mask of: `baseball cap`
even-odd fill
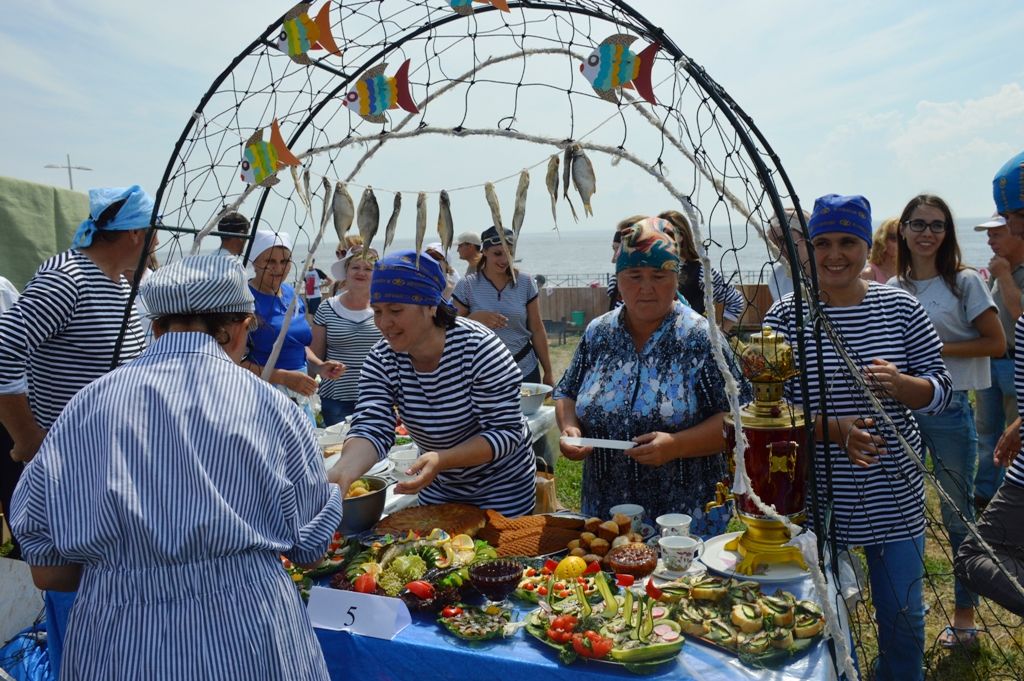
[[[1006,226],[1006,219],[997,213],[996,212],[990,219],[975,226],[974,231],[982,232],[992,228]]]

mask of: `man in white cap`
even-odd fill
[[[155,340],[137,359],[87,385],[69,402],[25,472],[15,494],[12,524],[39,588],[80,591],[67,630],[61,677],[81,679],[120,678],[291,678],[328,680],[326,665],[299,594],[279,562],[282,554],[299,564],[315,563],[323,554],[341,518],[341,492],[328,482],[312,425],[284,395],[240,367],[255,303],[237,259],[203,254],[182,259],[155,271],[140,290],[153,321]]]
[[[987,232],[987,240],[994,254],[989,263],[991,291],[1007,341],[1007,351],[1003,357],[991,359],[991,387],[976,392],[976,425],[979,439],[978,452],[978,467],[975,477],[975,502],[980,512],[995,494],[1003,480],[1005,470],[993,463],[993,453],[1004,428],[1018,416],[1014,385],[1014,325],[1024,309],[1024,238],[1011,232],[1004,217],[997,213],[991,219],[976,226],[975,231]]]
[[[479,234],[472,232],[464,232],[459,234],[456,240],[458,254],[460,259],[467,262],[466,275],[475,272],[482,255],[482,242]]]
[[[1001,463],[1008,466],[1003,484],[997,488],[977,523],[977,531],[984,544],[970,534],[961,545],[954,562],[955,574],[974,591],[990,599],[1019,616],[1024,616],[1024,524],[1020,521],[1024,512],[1024,455],[1019,453],[1020,442],[1018,433],[1015,448],[1001,455]],[[1024,151],[1007,161],[993,179],[993,194],[999,218],[1005,222],[1003,226],[987,227],[990,236],[995,229],[1007,230],[1017,242],[1024,238]],[[1012,332],[1007,335],[1015,350],[1017,404],[1024,404],[1024,318],[1016,320],[1016,338]],[[991,465],[992,453],[979,449],[979,459],[988,458]],[[1022,268],[1016,264],[1013,272],[1015,276]]]

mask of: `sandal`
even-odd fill
[[[978,636],[978,629],[973,627],[969,628],[959,628],[947,626],[939,636],[939,642],[942,647],[946,649],[962,648],[969,649],[975,648],[979,645]]]

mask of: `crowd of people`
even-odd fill
[[[458,501],[516,516],[532,512],[537,450],[518,402],[523,381],[553,385],[560,435],[633,441],[626,451],[560,444],[561,455],[583,462],[582,512],[601,517],[616,503],[640,503],[650,516],[681,511],[693,516],[692,532],[707,537],[725,532],[730,507],[707,508],[728,469],[724,423],[732,384],[741,403],[751,400],[751,388],[729,353],[716,362],[707,302],[722,304],[721,328],[731,332],[743,313],[743,299],[714,268],[705,273],[687,214],[675,211],[628,217],[614,229],[612,309],[587,325],[564,376],[554,375],[534,279],[516,268],[514,233],[497,227],[456,237],[461,274],[439,244],[381,255],[357,239],[339,244],[329,275],[315,268],[299,273],[304,290],[292,288],[293,245],[285,234],[252,228],[245,216],[230,212],[218,224],[221,246],[213,255],[189,256],[141,276],[141,306],[128,308],[131,275],[158,241],[149,236],[153,200],[138,187],[90,191],[90,216],[79,227],[71,249],[46,261],[21,293],[0,286],[0,421],[4,428],[4,509],[34,580],[47,593],[51,659],[66,677],[223,676],[225,664],[237,675],[327,677],[323,659],[296,592],[278,564],[278,554],[309,564],[321,555],[341,519],[341,491],[387,455],[401,421],[422,452],[397,490],[428,504]],[[954,607],[940,641],[945,647],[974,646],[979,594],[1024,615],[1024,538],[1017,524],[1024,498],[1017,399],[1024,407],[1024,159],[1021,153],[1000,169],[993,184],[997,215],[974,228],[986,232],[992,249],[989,284],[962,263],[952,211],[942,198],[922,193],[875,231],[866,197],[822,195],[809,215],[791,211],[764,226],[779,256],[767,279],[774,301],[763,322],[794,340],[812,309],[805,285],[813,274],[829,333],[801,346],[798,365],[823,368],[787,383],[788,398],[813,414],[815,477],[828,482],[829,526],[838,546],[863,548],[878,628],[877,679],[922,679],[924,649],[924,479],[914,458],[928,456],[944,495],[941,515],[956,561]],[[325,472],[314,434],[314,392],[325,425],[351,421],[339,462]],[[223,632],[215,641],[183,623],[200,621]],[[141,328],[139,309],[152,321],[151,339]]]

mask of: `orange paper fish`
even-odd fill
[[[323,49],[337,56],[342,53],[332,35],[330,23],[330,0],[322,6],[314,21],[308,14],[309,3],[300,3],[286,13],[277,41],[277,47],[294,61],[308,66],[312,61],[306,53],[311,50]]]
[[[279,182],[276,176],[277,171],[287,166],[297,166],[301,163],[288,148],[283,139],[277,120],[273,119],[269,143],[263,140],[264,129],[258,130],[246,141],[241,162],[241,179],[247,183],[267,187],[273,186]]]

